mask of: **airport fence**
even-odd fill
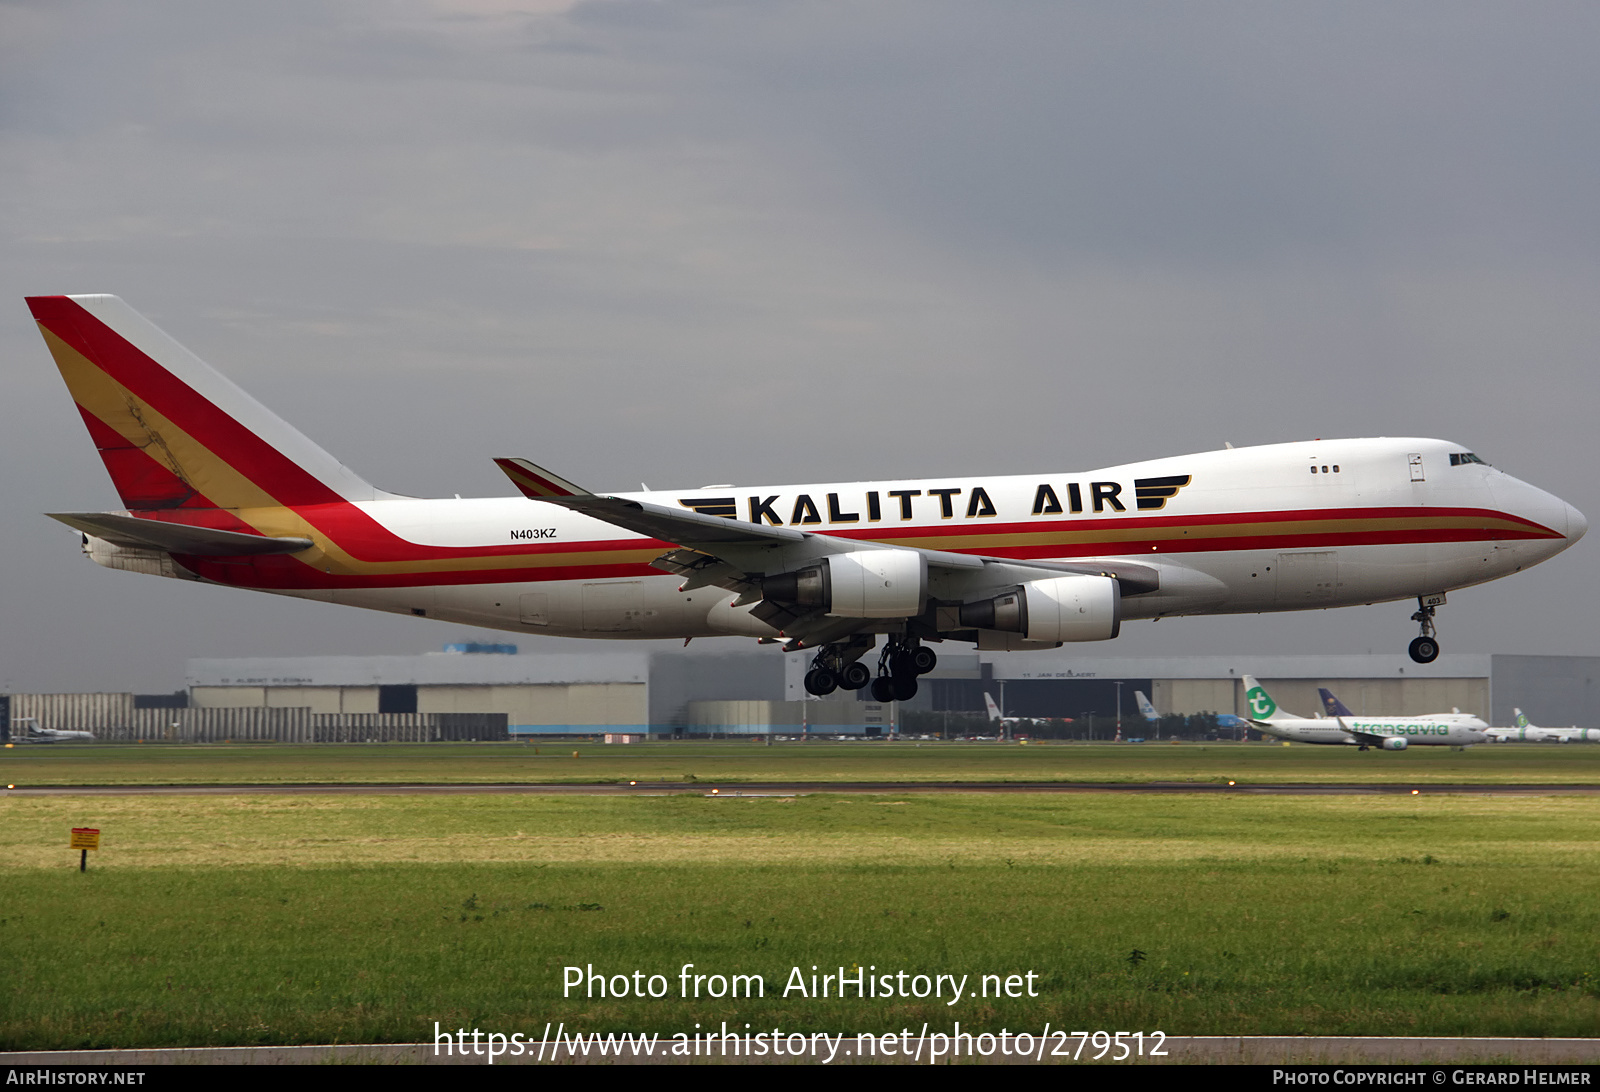
[[[14,726],[31,719],[42,729],[89,731],[102,742],[176,742],[180,743],[262,741],[298,743],[501,741],[510,739],[506,713],[317,714],[305,707],[135,708],[133,694],[12,695],[11,716]],[[12,740],[22,740],[20,727],[13,731]]]

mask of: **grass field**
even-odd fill
[[[0,1046],[12,1048],[419,1040],[441,1025],[538,1035],[548,1019],[586,1030],[693,1031],[693,1025],[847,1031],[939,1030],[1060,1027],[1164,1032],[1591,1036],[1600,1031],[1600,802],[1588,797],[1244,797],[893,795],[782,798],[461,796],[0,797],[0,931],[9,970],[0,991]],[[966,975],[1035,973],[1036,998],[817,1000],[781,994],[793,967]],[[673,992],[661,1000],[562,998],[562,967],[592,965],[606,973],[661,973]],[[764,999],[676,998],[682,963],[704,973],[762,975]],[[66,843],[69,826],[99,826],[104,845],[83,875]]]
[[[1484,745],[1461,751],[1423,746],[1402,752],[1361,752],[1351,747],[1284,746],[1272,744],[1064,744],[902,743],[832,743],[672,742],[626,745],[553,743],[465,744],[280,745],[272,744],[21,746],[0,752],[0,777],[20,785],[200,784],[506,782],[586,783],[647,782],[807,782],[880,781],[910,783],[1032,781],[1366,782],[1392,784],[1467,783],[1600,783],[1600,745]]]

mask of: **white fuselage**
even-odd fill
[[[1029,564],[1131,561],[1152,575],[1151,588],[1123,587],[1121,618],[1317,609],[1436,594],[1508,575],[1555,555],[1583,534],[1587,522],[1570,504],[1486,465],[1460,463],[1458,445],[1426,439],[1346,439],[1213,451],[1076,473],[655,491],[617,496],[821,535],[999,559],[979,568],[930,571],[926,595],[940,602],[969,601],[1040,576]],[[770,639],[777,631],[716,585],[680,590],[685,581],[650,566],[673,546],[555,504],[520,498],[461,500],[384,499],[294,510],[295,528],[274,532],[270,514],[251,522],[268,533],[327,533],[321,558],[258,578],[255,570],[229,563],[185,562],[193,572],[116,559],[116,549],[91,537],[87,549],[101,563],[481,626],[530,633],[614,639],[737,635]],[[810,559],[802,545],[773,548],[770,571],[784,571]]]
[[[1444,746],[1463,747],[1488,741],[1485,722],[1475,717],[1457,714],[1441,717],[1396,718],[1355,716],[1306,719],[1284,719],[1252,722],[1257,729],[1282,739],[1315,744],[1376,745],[1373,741],[1404,740],[1406,746]]]
[[[731,499],[736,519],[772,522],[833,535],[1032,560],[1072,562],[1084,558],[1129,558],[1160,572],[1160,589],[1123,599],[1123,617],[1279,611],[1370,603],[1438,593],[1502,577],[1551,557],[1584,532],[1583,516],[1551,495],[1485,465],[1448,465],[1453,446],[1438,441],[1367,439],[1311,442],[1208,452],[1076,474],[689,490],[625,495],[662,504]],[[774,630],[713,586],[679,593],[680,578],[663,574],[605,578],[526,580],[512,583],[316,590],[298,594],[497,628],[583,637],[773,636]],[[556,569],[603,568],[651,540],[555,505],[519,498],[470,500],[384,500],[358,506],[399,539],[426,545],[464,547],[530,542],[549,546]],[[1134,481],[1183,474],[1193,480],[1155,512],[1138,510]],[[1551,529],[1549,538],[1514,538],[1499,527],[1479,533],[1461,512],[1492,513]],[[967,594],[958,577],[931,583],[929,594],[956,599]],[[1061,512],[1035,515],[1041,485],[1049,487]],[[1441,533],[1415,533],[1437,511]],[[1420,454],[1423,480],[1412,481],[1410,454]]]

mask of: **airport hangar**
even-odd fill
[[[521,656],[510,645],[453,645],[445,652],[420,655],[190,660],[187,673],[187,705],[199,708],[309,707],[313,713],[505,713],[511,734],[785,734],[799,732],[877,735],[892,731],[900,711],[982,713],[986,691],[1003,704],[1006,714],[1030,717],[1116,717],[1138,724],[1133,690],[1144,690],[1161,714],[1246,713],[1242,677],[1247,672],[1269,683],[1281,707],[1307,717],[1319,710],[1317,687],[1329,687],[1357,714],[1424,715],[1457,709],[1509,726],[1516,706],[1542,726],[1600,725],[1600,657],[1445,654],[1427,666],[1393,655],[1133,657],[1066,655],[1060,651],[999,654],[943,652],[936,670],[923,678],[918,697],[896,709],[863,700],[866,692],[806,700],[801,681],[811,654],[757,650],[719,654],[603,650]]]

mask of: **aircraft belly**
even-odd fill
[[[616,581],[552,581],[506,584],[425,586],[412,588],[342,589],[331,593],[332,602],[514,632],[556,636],[613,639],[660,639],[718,635],[728,630],[708,624],[707,616],[717,604],[730,600],[733,595],[713,587],[682,593],[676,590],[682,578],[662,576]]]

